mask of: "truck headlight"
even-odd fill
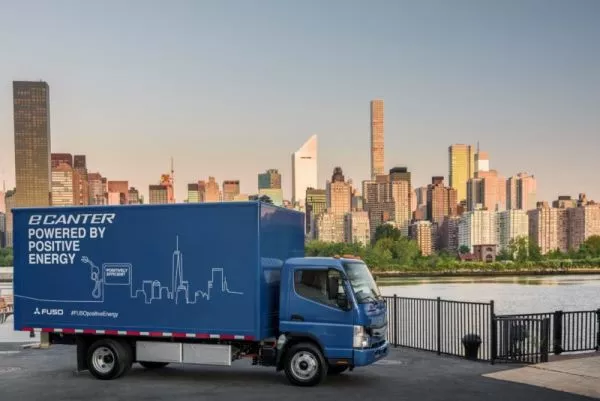
[[[356,348],[368,348],[369,346],[369,337],[366,332],[364,327],[362,326],[354,326],[353,347]]]

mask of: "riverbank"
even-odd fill
[[[494,277],[517,276],[541,276],[564,275],[600,275],[600,268],[541,268],[494,270],[490,269],[466,269],[431,269],[383,271],[373,270],[372,273],[376,280],[380,278],[400,278],[404,277],[408,278],[431,277]]]
[[[499,277],[522,276],[541,276],[564,275],[600,275],[600,268],[575,268],[571,267],[567,268],[519,268],[512,267],[501,270],[493,269],[456,268],[458,269],[407,268],[402,270],[382,270],[372,269],[372,273],[375,279],[386,278],[416,278],[439,277]],[[12,274],[8,275],[0,276],[0,284],[12,285]]]

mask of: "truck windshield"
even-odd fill
[[[362,262],[347,262],[343,263],[344,268],[347,276],[355,293],[358,303],[366,303],[375,301],[381,299],[381,295],[378,287],[366,264]]]

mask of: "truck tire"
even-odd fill
[[[307,387],[319,384],[326,378],[328,367],[324,357],[318,347],[311,343],[298,343],[290,347],[286,353],[284,365],[284,369],[287,379],[294,385]]]
[[[109,380],[119,378],[131,368],[133,357],[133,353],[129,344],[119,341],[111,339],[100,339],[92,344],[89,348],[87,356],[87,362],[90,373],[96,378],[102,380]]]
[[[137,362],[143,367],[146,369],[157,369],[165,367],[170,363],[166,362],[158,362],[142,361]]]

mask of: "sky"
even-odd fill
[[[600,202],[600,111],[600,2],[595,0],[411,1],[350,0],[126,1],[108,0],[104,2],[0,0],[0,177],[11,188],[14,184],[12,80],[44,80],[50,84],[52,151],[87,155],[88,168],[114,180],[127,180],[144,194],[170,169],[170,158],[174,157],[176,197],[181,202],[186,196],[186,184],[213,176],[218,180],[240,179],[242,193],[257,193],[257,174],[273,167],[281,171],[285,198],[291,198],[291,155],[314,133],[319,137],[319,185],[323,187],[337,165],[360,189],[360,182],[369,178],[369,101],[377,97],[385,101],[385,167],[406,166],[413,173],[413,187],[426,185],[434,175],[448,176],[448,146],[454,143],[477,144],[490,155],[490,166],[506,177],[524,171],[537,176],[539,200],[552,200],[561,194],[576,196],[582,191]]]

